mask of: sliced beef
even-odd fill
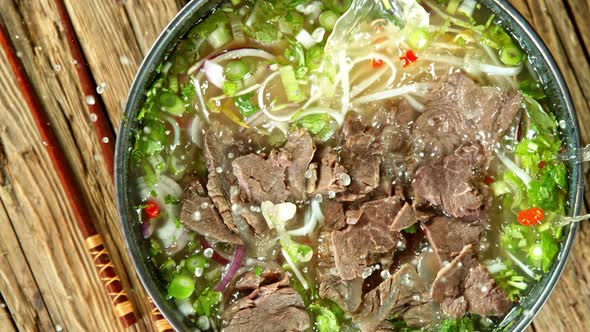
[[[448,215],[459,218],[477,219],[483,215],[487,202],[487,190],[477,178],[475,173],[487,160],[485,153],[480,145],[461,146],[452,154],[440,159],[431,161],[422,167],[416,172],[412,187],[416,206],[427,204],[441,209]]]
[[[354,225],[348,225],[344,230],[337,230],[332,232],[332,243],[334,247],[334,255],[335,263],[339,276],[345,280],[350,280],[361,277],[364,269],[374,262],[378,262],[377,257],[386,255],[385,259],[392,260],[394,250],[401,240],[389,232],[385,224],[379,223],[371,223],[364,218]]]
[[[265,286],[259,288],[247,296],[239,300],[224,311],[224,326],[223,330],[227,332],[241,332],[245,331],[268,332],[287,332],[306,331],[311,325],[311,321],[302,298],[293,288],[288,285],[288,279],[286,278],[278,282]]]
[[[231,161],[227,156],[231,154],[238,155],[239,150],[231,141],[231,137],[217,135],[211,131],[205,132],[204,147],[204,152],[208,173],[207,192],[213,203],[217,209],[227,227],[234,233],[239,233],[231,209],[230,197],[231,186],[236,184],[236,180],[231,171]]]
[[[331,237],[329,231],[323,231],[320,235],[319,239],[317,267],[320,297],[335,302],[341,308],[350,312],[356,311],[360,304],[362,299],[362,292],[363,278],[356,278],[352,280],[343,280],[338,276],[338,272],[336,268],[333,253],[333,247]],[[340,222],[332,224],[335,225],[340,224]]]
[[[371,201],[364,203],[361,207],[361,211],[363,212],[363,216],[365,216],[370,223],[381,223],[388,226],[393,222],[398,213],[401,209],[403,205],[403,197],[396,194],[395,196],[379,199]]]
[[[425,303],[409,307],[402,315],[403,319],[409,327],[413,327],[420,328],[428,327],[432,324],[433,318],[433,304],[430,302]]]
[[[386,319],[396,313],[404,310],[408,306],[421,304],[425,302],[421,296],[425,291],[426,288],[413,266],[405,264],[394,274],[384,281],[376,288],[366,294],[363,299],[362,304],[358,312],[353,315],[353,319],[358,327],[363,331],[373,331]]]
[[[389,230],[393,232],[400,232],[405,229],[412,226],[417,223],[416,213],[413,208],[409,203],[405,203],[399,211],[395,217],[393,221],[389,227]]]
[[[347,173],[346,169],[338,162],[338,156],[332,147],[323,147],[318,154],[318,156],[320,161],[317,176],[317,182],[314,194],[329,195],[331,192],[336,193],[344,192],[349,184],[343,181],[343,177],[346,177]]]
[[[493,278],[486,268],[479,262],[473,249],[473,245],[469,245],[464,247],[458,256],[448,265],[440,270],[432,286],[431,291],[433,300],[441,304],[442,309],[444,313],[453,318],[458,318],[467,313],[472,313],[484,316],[500,316],[506,314],[512,305],[508,298],[502,289],[497,286]]]
[[[234,244],[243,244],[242,239],[235,233],[231,231],[223,221],[217,209],[210,198],[207,195],[203,187],[197,180],[189,185],[182,203],[180,218],[181,223],[187,228],[217,241]]]
[[[342,204],[336,201],[328,200],[325,204],[323,211],[324,217],[324,223],[322,231],[328,232],[334,230],[340,230],[346,226],[345,216]]]
[[[441,264],[448,262],[467,245],[479,242],[480,235],[484,228],[482,222],[468,222],[446,217],[435,217],[428,223],[424,224],[426,231],[427,238],[438,257]]]
[[[270,201],[274,203],[280,203],[285,201],[290,196],[285,182],[285,175],[286,169],[275,163],[271,160],[267,160],[256,154],[249,154],[237,158],[232,162],[233,172],[239,185],[241,193],[245,196],[245,199],[259,205],[265,201]]]
[[[379,185],[381,156],[382,151],[378,137],[379,133],[378,129],[369,124],[366,124],[359,115],[353,114],[347,117],[342,130],[344,138],[343,147],[340,156],[342,165],[348,172],[351,178],[351,182],[347,189],[343,194],[339,195],[339,199],[343,201],[353,201],[365,196],[373,190]]]
[[[306,181],[305,174],[310,163],[314,155],[315,149],[311,135],[304,129],[299,129],[290,133],[283,149],[289,152],[290,156],[290,163],[287,169],[287,178],[289,191],[293,199],[299,201],[306,199]]]
[[[240,211],[240,216],[245,220],[248,225],[250,225],[256,234],[265,234],[269,230],[268,226],[261,213],[257,211],[253,211],[249,208],[245,208]]]
[[[449,77],[439,90],[432,94],[426,102],[423,114],[417,118],[413,127],[414,135],[423,136],[426,140],[425,144],[436,142],[428,141],[429,133],[437,133],[446,137],[446,142],[452,142],[457,143],[478,141],[489,148],[502,136],[512,123],[520,107],[522,96],[518,91],[503,91],[495,87],[481,87],[464,74],[460,73]],[[444,144],[445,140],[438,140]]]
[[[254,291],[262,286],[265,286],[271,284],[276,283],[282,280],[284,276],[282,271],[278,269],[270,269],[264,270],[258,277],[253,271],[247,271],[242,274],[236,278],[237,280],[235,284],[234,289],[241,292],[250,292]]]

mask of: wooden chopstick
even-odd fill
[[[94,225],[80,189],[73,175],[72,169],[68,163],[45,114],[34,90],[9,38],[4,25],[0,23],[0,45],[3,49],[16,79],[24,99],[35,122],[47,151],[73,210],[80,231],[85,240],[85,244],[91,256],[100,278],[111,299],[115,315],[119,318],[124,327],[129,327],[137,322],[133,306],[127,295],[111,260],[103,239],[96,229]]]
[[[90,114],[93,114],[94,119],[93,123],[98,137],[102,155],[112,179],[114,170],[114,148],[115,140],[102,99],[97,95],[96,88],[96,84],[89,69],[86,65],[86,60],[76,34],[63,0],[55,0],[56,5],[72,57],[76,62],[75,68],[80,84],[85,96],[91,96],[95,102],[90,104],[87,103]],[[150,298],[149,302],[152,308],[150,316],[158,332],[170,332],[174,330],[159,311]]]

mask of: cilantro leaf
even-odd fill
[[[252,116],[260,110],[257,106],[252,103],[251,99],[254,95],[253,91],[252,93],[245,94],[234,98],[234,104],[243,116],[246,117]]]

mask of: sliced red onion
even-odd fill
[[[214,250],[214,252],[212,258],[213,260],[222,265],[226,265],[230,263],[230,261],[226,258]],[[214,249],[211,245],[204,237],[200,237],[200,243],[203,248],[207,249],[209,248]]]
[[[227,286],[233,279],[239,269],[240,268],[245,255],[245,247],[241,245],[236,247],[236,250],[229,267],[226,273],[223,277],[219,284],[216,286],[215,290],[220,292],[224,291]]]
[[[150,220],[150,219],[145,218],[147,219],[143,221],[141,225],[142,232],[144,239],[150,238],[153,232],[154,228],[155,227],[152,227]]]

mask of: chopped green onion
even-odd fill
[[[189,297],[194,291],[195,287],[195,281],[190,275],[186,274],[179,274],[173,278],[168,287],[168,295],[177,299],[185,299]]]
[[[207,262],[206,258],[202,255],[194,255],[187,258],[185,263],[185,267],[191,274],[195,274],[195,270],[198,268],[204,270],[207,264]]]
[[[332,31],[339,17],[335,12],[328,10],[322,13],[319,17],[319,21],[321,26],[325,28],[328,31]]]
[[[239,5],[241,2],[241,0],[231,0],[231,2],[234,7]]]
[[[324,49],[321,45],[314,45],[314,46],[310,48],[307,52],[307,56],[306,63],[309,68],[313,70],[314,69],[318,69],[321,65],[323,61]]]
[[[287,98],[289,102],[300,102],[306,98],[304,93],[301,89],[297,80],[293,67],[289,65],[290,66],[284,66],[279,69],[281,79]]]
[[[177,76],[173,75],[171,75],[168,79],[168,88],[175,93],[177,93],[179,88],[179,85]]]
[[[160,104],[164,109],[167,112],[174,115],[181,115],[185,112],[185,107],[184,103],[180,97],[175,94],[168,92],[163,92],[160,96],[159,100]]]
[[[454,15],[456,12],[460,4],[461,0],[450,0],[450,1],[446,9],[448,13]]]
[[[228,28],[224,25],[219,25],[207,38],[207,40],[214,49],[217,49],[223,46],[228,43],[232,40],[232,36],[231,33]]]
[[[247,73],[248,73],[248,69],[244,63],[240,61],[232,61],[227,64],[227,65],[225,69],[225,74],[226,78],[232,81],[237,81],[242,80]]]
[[[423,48],[428,44],[429,38],[429,32],[425,29],[416,29],[408,36],[407,41],[408,43],[412,49],[419,50]]]
[[[227,81],[224,83],[223,90],[224,94],[228,95],[229,96],[233,96],[237,93],[239,86],[240,85],[236,82]]]
[[[524,59],[524,55],[518,46],[513,43],[506,43],[502,48],[500,52],[500,60],[505,64],[511,66],[517,66],[521,64]]]
[[[352,2],[352,0],[327,0],[324,2],[326,7],[339,14],[342,14],[347,11],[350,6]]]

